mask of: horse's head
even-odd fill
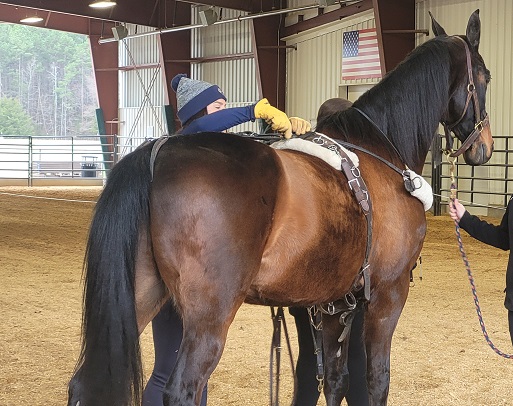
[[[491,157],[493,150],[493,140],[490,128],[488,115],[485,107],[487,86],[490,80],[490,74],[478,50],[480,39],[480,25],[479,10],[476,10],[471,16],[468,23],[465,36],[455,36],[447,38],[454,43],[450,48],[453,62],[451,70],[450,100],[441,121],[444,127],[449,149],[452,149],[451,131],[463,143],[456,152],[452,152],[451,156],[455,157],[463,154],[466,163],[472,165],[480,165],[486,163]],[[446,36],[445,31],[431,15],[433,32],[438,36]]]

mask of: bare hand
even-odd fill
[[[449,214],[452,219],[457,222],[459,222],[466,210],[464,206],[457,200],[459,199],[455,199],[449,203]]]

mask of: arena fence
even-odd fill
[[[513,193],[512,175],[513,157],[513,137],[507,136],[494,135],[495,147],[492,159],[485,165],[474,167],[467,165],[461,156],[457,159],[454,172],[458,199],[468,207],[472,207],[472,214],[487,215],[494,217],[502,217],[510,197]],[[434,201],[432,210],[435,215],[445,213],[451,192],[451,166],[447,156],[441,152],[445,144],[445,139],[441,136],[435,138],[423,173],[424,177],[431,183],[434,195]],[[456,142],[454,148],[458,148],[460,142]]]
[[[134,149],[145,140],[132,137],[128,140],[118,137],[111,137],[115,142],[109,142],[106,136],[83,136],[65,137],[43,136],[5,136],[0,136],[0,185],[23,185],[30,186],[53,185],[102,185],[109,169],[123,156]]]
[[[108,142],[106,136],[84,136],[64,137],[42,136],[5,136],[0,136],[0,185],[36,186],[57,185],[102,185],[109,169],[125,155],[144,142],[146,138],[136,138],[110,137],[114,142]],[[495,136],[495,150],[491,162],[479,167],[471,167],[465,164],[462,158],[457,160],[455,173],[458,190],[458,198],[466,205],[473,207],[473,213],[501,217],[513,190],[511,175],[513,163],[512,151],[513,137],[505,136]],[[423,170],[423,175],[432,186],[434,195],[433,214],[439,215],[445,212],[450,194],[451,183],[450,164],[442,153],[442,137],[436,137]]]

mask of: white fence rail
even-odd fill
[[[0,136],[0,184],[7,185],[32,185],[73,184],[103,184],[107,170],[122,156],[131,151],[145,139],[130,139],[128,143],[118,137],[114,137],[115,143],[108,143],[105,136],[52,137],[48,136]]]

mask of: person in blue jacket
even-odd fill
[[[485,221],[474,215],[471,215],[460,202],[456,199],[449,204],[449,213],[451,218],[458,223],[460,228],[464,230],[472,237],[484,243],[503,250],[510,250],[509,257],[506,273],[506,282],[504,306],[508,311],[508,322],[511,341],[513,344],[513,256],[512,252],[513,240],[513,216],[508,215],[513,208],[513,195],[509,200],[506,211],[498,225],[492,224]]]
[[[177,133],[186,134],[214,131],[221,132],[240,124],[258,119],[263,119],[271,126],[272,130],[283,133],[286,138],[290,138],[293,133],[301,135],[310,130],[310,123],[298,117],[288,117],[285,113],[274,107],[264,98],[254,104],[242,107],[226,108],[226,98],[219,86],[202,81],[189,78],[184,74],[179,74],[172,79],[171,86],[176,93],[177,101],[177,115],[183,127]],[[143,393],[142,406],[163,406],[163,390],[171,374],[175,364],[183,333],[182,321],[170,300],[162,308],[152,322],[152,327],[155,355],[154,368]],[[207,404],[207,386],[205,386],[201,402],[202,406]]]
[[[284,133],[285,138],[290,138],[293,132],[299,136],[312,129],[309,122],[297,117],[289,117],[283,112],[274,107],[264,98],[255,104],[241,107],[226,108],[226,97],[218,86],[203,81],[191,79],[184,74],[179,74],[173,78],[171,85],[177,96],[177,114],[182,126],[180,133],[185,134],[210,131],[225,131],[237,125],[258,119],[264,119],[271,127],[273,131]]]

